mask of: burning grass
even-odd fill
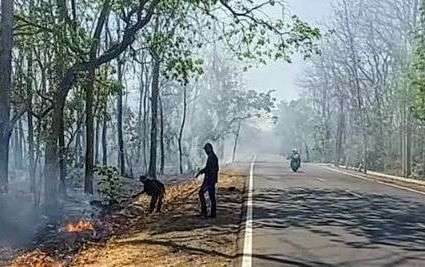
[[[17,259],[13,266],[107,266],[225,266],[231,265],[236,253],[236,242],[240,228],[245,176],[241,169],[237,172],[225,172],[220,175],[217,193],[218,205],[218,217],[214,219],[203,219],[199,217],[198,197],[197,193],[200,185],[199,181],[192,180],[167,187],[162,214],[147,215],[145,210],[150,200],[144,195],[123,209],[93,221],[83,220],[62,227],[65,238],[56,240],[57,243],[75,241],[85,237],[84,242],[79,244],[78,248],[68,248],[36,250]]]
[[[84,220],[81,220],[76,223],[71,223],[67,224],[64,228],[65,231],[69,233],[78,233],[82,232],[93,231],[94,229],[94,227],[92,223],[88,221]]]

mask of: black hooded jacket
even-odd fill
[[[208,155],[207,162],[205,168],[200,171],[199,173],[201,174],[205,174],[204,183],[205,184],[216,184],[218,179],[218,175],[219,167],[218,159],[214,152],[210,152]]]
[[[150,196],[157,196],[165,193],[165,188],[164,184],[157,180],[150,179],[147,179],[142,181],[143,185],[144,183],[144,188],[143,192]]]

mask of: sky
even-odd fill
[[[290,64],[282,62],[274,62],[264,66],[262,65],[257,68],[254,68],[245,73],[245,78],[249,89],[255,89],[263,91],[276,90],[275,96],[279,99],[284,100],[291,100],[297,98],[302,89],[297,86],[297,80],[299,78],[306,63],[300,58],[294,58],[293,63]],[[285,0],[288,4],[291,13],[295,14],[303,20],[313,25],[317,25],[326,21],[326,20],[331,14],[331,4],[332,0]]]

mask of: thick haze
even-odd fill
[[[290,100],[296,98],[300,91],[296,84],[298,77],[302,72],[304,61],[299,58],[294,58],[293,63],[291,64],[280,62],[275,62],[265,66],[261,66],[257,69],[252,69],[246,73],[246,79],[249,89],[269,90],[274,89],[277,91],[276,96],[280,99]],[[331,4],[332,0],[287,0],[288,5],[290,12],[297,15],[302,19],[312,25],[317,25],[322,22],[325,22],[327,17],[331,12]],[[271,12],[273,13],[279,14],[280,10],[275,10]]]

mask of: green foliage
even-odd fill
[[[202,65],[203,61],[199,59],[188,58],[184,58],[180,57],[181,58],[174,58],[169,61],[163,74],[165,78],[174,80],[179,82],[184,85],[187,85],[191,77],[201,75],[203,72]]]
[[[281,148],[282,152],[289,152],[294,148],[298,148],[299,151],[303,151],[305,145],[312,147],[316,147],[318,142],[320,142],[321,134],[316,134],[321,132],[321,125],[319,124],[320,120],[313,110],[311,101],[307,99],[303,98],[304,99],[294,100],[290,102],[281,102],[278,108],[276,115],[278,118],[274,131],[276,135],[281,141]]]
[[[425,5],[421,9],[421,26],[418,31],[416,38],[416,46],[413,54],[413,58],[411,66],[409,75],[411,86],[415,95],[414,102],[412,108],[415,116],[420,120],[425,121],[425,9]]]
[[[96,174],[100,176],[101,178],[98,184],[99,186],[98,192],[102,198],[102,200],[110,205],[118,203],[120,196],[122,192],[122,187],[123,187],[118,171],[115,167],[96,167],[95,170]]]

